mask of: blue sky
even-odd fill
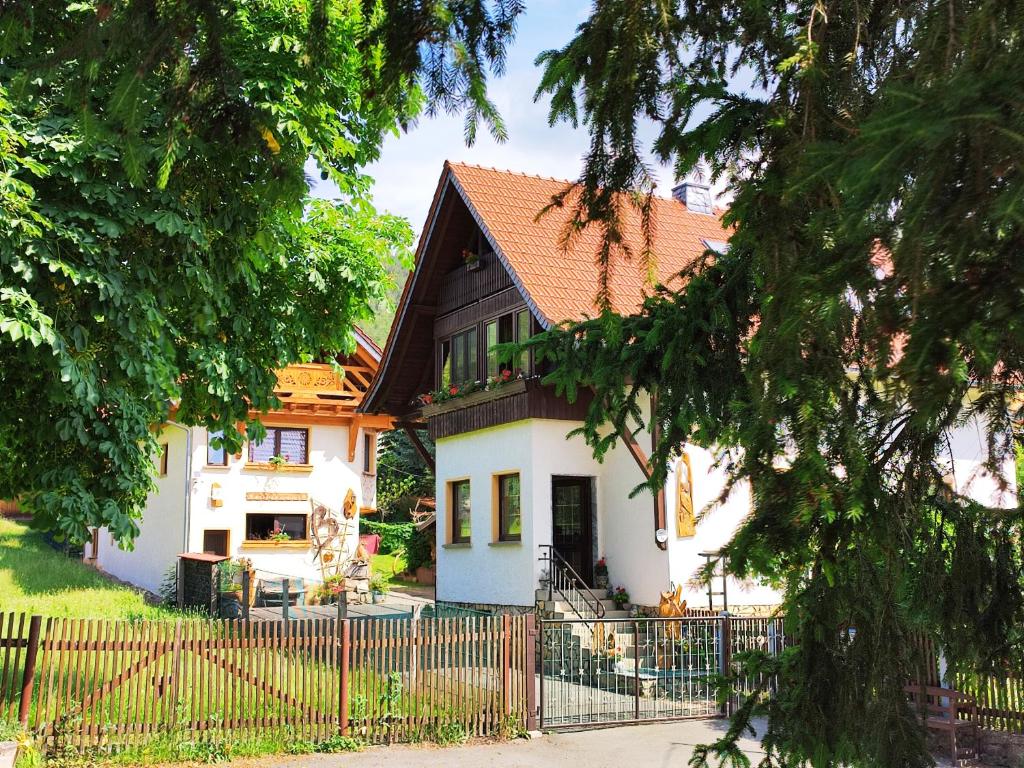
[[[516,40],[511,49],[505,77],[490,80],[490,92],[508,126],[509,140],[503,144],[495,143],[484,128],[479,130],[476,145],[465,147],[462,115],[422,118],[410,132],[399,137],[389,137],[383,149],[381,160],[368,168],[368,173],[376,180],[374,200],[378,209],[407,217],[417,235],[421,230],[443,163],[447,159],[559,178],[577,178],[588,142],[586,132],[563,124],[549,127],[547,121],[548,101],[534,103],[533,96],[541,73],[532,63],[540,51],[564,46],[571,38],[577,25],[590,13],[590,3],[574,0],[531,0],[519,24]],[[671,169],[664,168],[659,171],[659,194],[667,195],[673,179]],[[329,195],[329,190],[318,184],[313,194]]]

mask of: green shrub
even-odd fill
[[[423,531],[414,531],[406,547],[406,560],[408,569],[413,572],[420,566],[428,567],[432,564],[431,547],[434,537],[434,528],[428,528]]]
[[[386,554],[392,553],[400,549],[407,550],[408,544],[415,531],[415,526],[411,523],[384,523],[373,521],[361,520],[361,533],[376,534],[381,537],[380,552]]]
[[[467,730],[461,722],[452,720],[442,723],[436,726],[434,730],[433,739],[438,745],[445,746],[460,745],[465,743],[469,738]]]

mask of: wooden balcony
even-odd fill
[[[268,420],[310,423],[321,421],[338,422],[352,419],[356,408],[362,401],[370,385],[374,371],[367,365],[343,365],[341,374],[329,364],[308,363],[291,365],[276,371],[278,382],[275,393],[282,403],[281,408],[270,412]]]

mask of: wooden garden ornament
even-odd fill
[[[356,498],[352,489],[350,488],[345,495],[343,505],[343,515],[346,520],[350,520],[354,518],[356,513]]]
[[[695,536],[696,532],[693,497],[693,489],[692,470],[688,454],[682,453],[677,465],[677,517],[676,526],[678,538],[686,538]]]

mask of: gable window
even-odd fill
[[[207,453],[206,464],[210,466],[227,466],[227,453],[222,443],[216,448],[213,442],[222,440],[223,436],[223,431],[208,431]]]
[[[451,543],[469,543],[471,535],[471,515],[470,480],[453,481],[449,485],[449,496],[451,504]]]
[[[308,464],[308,440],[309,430],[304,428],[266,427],[266,438],[260,443],[249,442],[249,461],[255,463],[268,463],[273,457],[280,457],[285,464],[300,465]]]
[[[447,386],[449,384],[463,384],[476,381],[478,377],[477,356],[477,328],[473,327],[467,330],[452,336],[449,342],[450,356],[447,364],[448,372],[446,381],[442,372],[442,383]]]
[[[368,432],[364,432],[363,439],[363,472],[366,474],[374,474],[376,467],[377,439],[376,433]]]
[[[167,443],[160,444],[160,450],[158,471],[160,477],[166,477],[168,473],[168,453],[169,447]]]
[[[527,310],[521,310],[516,313],[516,343],[521,344],[528,340],[531,336],[531,313]],[[525,370],[530,369],[529,360],[529,354],[528,352],[525,361],[521,354],[519,358],[515,363],[516,367]]]
[[[248,513],[246,517],[246,541],[303,541],[308,538],[307,523],[307,515],[301,514]]]
[[[498,495],[499,541],[521,541],[521,535],[520,475],[517,473],[498,476]]]
[[[487,377],[497,377],[502,370],[512,369],[512,361],[506,357],[502,358],[494,347],[497,345],[510,343],[514,342],[514,314],[510,313],[485,323],[485,337],[487,348]]]

